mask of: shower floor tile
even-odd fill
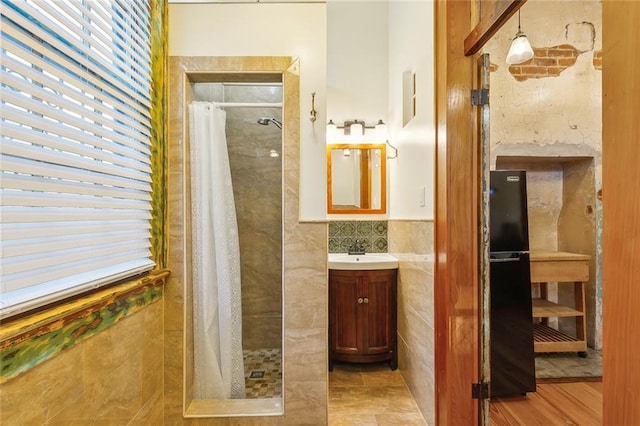
[[[246,398],[273,398],[282,396],[282,370],[281,349],[263,349],[259,350],[243,350],[245,374]]]

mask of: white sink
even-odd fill
[[[398,268],[398,259],[393,256],[386,253],[367,253],[363,255],[351,255],[344,253],[329,253],[328,262],[328,268],[336,270],[369,270],[392,269]]]

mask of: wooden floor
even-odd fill
[[[333,371],[329,373],[329,426],[427,426],[399,371],[391,371],[386,364],[364,366],[360,365],[336,364]],[[561,425],[588,426],[602,426],[602,381],[582,381],[566,383],[537,383],[537,392],[521,397],[501,398],[493,399],[490,406],[491,426],[557,426]]]
[[[557,383],[538,383],[537,392],[528,394],[524,397],[497,398],[491,401],[490,410],[491,426],[515,426],[519,425],[534,426],[538,425],[542,426],[565,425],[590,426],[602,425],[602,382],[591,381],[587,382]]]

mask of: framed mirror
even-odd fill
[[[329,214],[386,214],[386,144],[328,144],[327,149],[327,210]]]

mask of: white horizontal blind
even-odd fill
[[[149,270],[153,267],[150,250],[151,187],[150,148],[150,93],[151,89],[150,14],[148,2],[143,0],[0,0],[1,19],[0,70],[0,319]]]

